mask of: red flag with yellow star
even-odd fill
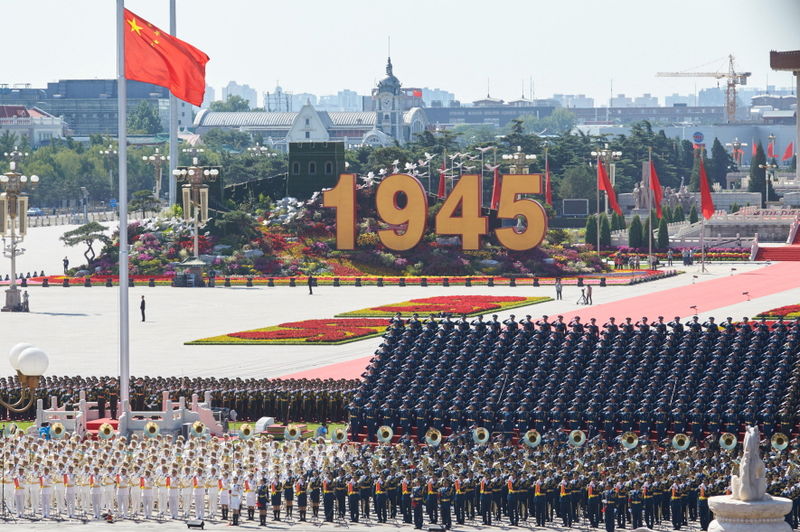
[[[161,30],[125,8],[124,15],[126,23],[124,43],[125,51],[125,79],[140,81],[168,88],[175,97],[197,106],[202,105],[205,89],[205,66],[209,59],[206,54],[189,44]]]

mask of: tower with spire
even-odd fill
[[[376,129],[398,140],[402,141],[402,118],[403,114],[401,98],[401,84],[397,77],[393,74],[393,66],[391,61],[391,57],[388,57],[386,67],[386,77],[381,80],[378,84],[377,89],[374,93],[376,116]]]

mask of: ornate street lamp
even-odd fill
[[[759,163],[758,167],[765,170],[765,186],[764,207],[766,207],[769,201],[769,186],[770,182],[774,181],[775,173],[779,165],[770,163],[760,164]]]
[[[9,360],[12,367],[16,372],[20,385],[20,395],[18,399],[6,401],[0,397],[0,405],[13,412],[19,413],[27,411],[33,404],[36,396],[35,391],[38,386],[40,378],[47,369],[49,362],[47,354],[40,349],[26,343],[19,343],[11,348]]]
[[[118,151],[110,143],[107,149],[100,150],[100,154],[106,159],[108,163],[109,173],[109,182],[110,188],[113,192],[114,186],[113,173],[113,164],[118,158]]]
[[[521,147],[517,145],[517,151],[513,154],[506,154],[502,155],[502,160],[511,161],[509,168],[509,172],[512,174],[530,174],[530,165],[538,157],[534,154],[527,154],[523,153]]]
[[[155,171],[154,194],[154,198],[158,201],[160,198],[161,185],[162,177],[162,163],[169,160],[170,156],[161,154],[159,148],[155,148],[155,154],[142,156],[142,160],[152,165]]]
[[[733,141],[724,145],[732,150],[732,156],[734,161],[737,166],[737,169],[741,167],[744,151],[742,148],[746,148],[749,144],[739,141],[738,137],[735,137]]]
[[[615,184],[615,165],[614,161],[620,159],[622,155],[622,151],[614,151],[609,149],[609,145],[606,143],[603,148],[596,151],[591,152],[592,157],[596,157],[598,166],[602,162],[608,170],[612,188]],[[598,257],[600,254],[600,239],[601,235],[600,226],[600,191],[598,183],[597,190],[597,216],[596,220],[597,224],[597,249]],[[608,194],[606,193],[603,213],[608,211]]]
[[[272,151],[268,147],[260,145],[260,143],[256,143],[256,146],[248,147],[247,150],[250,154],[256,157],[262,156],[270,158],[278,156],[278,154]]]
[[[29,177],[16,171],[21,158],[27,155],[15,149],[11,152],[4,155],[10,159],[10,171],[0,175],[0,184],[4,191],[0,196],[0,233],[3,239],[3,256],[10,258],[11,266],[10,286],[6,291],[5,305],[1,310],[14,312],[23,310],[20,299],[20,295],[16,282],[16,257],[24,253],[24,249],[17,247],[23,240],[27,232],[27,221],[28,195],[23,191],[27,188],[34,188],[40,179],[35,174]]]
[[[177,180],[185,183],[182,187],[183,216],[185,220],[193,220],[194,225],[193,244],[194,259],[199,257],[199,227],[208,221],[208,187],[206,183],[216,181],[220,173],[220,166],[199,166],[197,157],[193,157],[193,166],[179,166],[172,172]]]

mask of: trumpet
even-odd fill
[[[300,432],[296,425],[288,425],[284,431],[284,438],[291,441],[296,440],[300,437]]]
[[[155,438],[160,432],[160,428],[158,424],[153,421],[149,421],[145,424],[144,431],[145,436],[151,438]]]
[[[244,424],[240,427],[239,432],[240,438],[244,440],[248,440],[253,437],[254,431],[252,425],[248,424]]]
[[[737,443],[737,439],[735,435],[731,433],[726,432],[721,435],[719,439],[719,444],[722,449],[728,450],[732,450],[736,447]]]
[[[487,428],[481,427],[476,427],[472,432],[472,437],[474,442],[481,445],[485,444],[490,440],[490,434]]]
[[[633,449],[638,445],[639,441],[638,437],[633,431],[628,431],[621,435],[620,439],[622,446],[628,449]]]
[[[441,442],[442,437],[441,432],[437,429],[433,427],[429,429],[425,435],[425,441],[429,446],[434,447],[438,446]]]
[[[66,435],[66,431],[64,425],[60,422],[56,422],[51,425],[50,434],[53,439],[62,439]]]
[[[534,448],[538,446],[541,442],[541,436],[539,432],[535,429],[531,429],[526,432],[523,437],[523,443],[530,448]]]
[[[100,427],[98,433],[99,437],[103,439],[108,439],[114,436],[114,429],[112,425],[108,423],[103,423]]]
[[[392,441],[393,435],[393,431],[391,427],[385,425],[378,428],[377,434],[377,438],[380,443],[388,443]]]
[[[568,439],[568,444],[574,447],[580,447],[584,445],[587,439],[587,437],[584,431],[577,429],[570,432]]]
[[[771,437],[770,441],[772,448],[778,451],[783,451],[788,447],[789,439],[785,434],[781,433],[776,433]]]
[[[671,443],[673,448],[676,450],[685,450],[689,448],[691,442],[691,438],[687,435],[683,433],[679,433],[674,435]]]

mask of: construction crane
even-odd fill
[[[727,79],[726,106],[726,119],[727,123],[731,123],[735,121],[736,115],[736,85],[747,85],[747,78],[751,76],[751,72],[736,72],[734,64],[734,55],[728,55],[728,72],[657,72],[656,77],[711,77],[717,79]]]

